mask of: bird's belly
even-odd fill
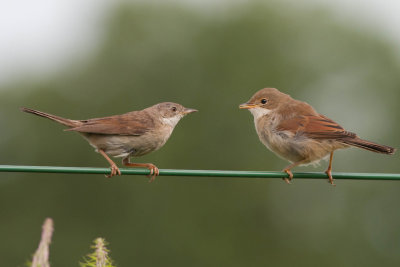
[[[159,138],[155,138],[154,136],[145,134],[146,135],[136,136],[112,135],[88,134],[83,135],[96,150],[101,149],[107,154],[114,157],[142,156],[158,149],[165,144],[166,140]]]
[[[264,132],[260,137],[261,142],[268,148],[280,157],[292,162],[297,162],[302,161],[306,164],[318,161],[324,158],[329,155],[331,151],[335,150],[335,148],[331,141],[327,140],[316,140],[305,137],[291,136],[283,132],[276,133]]]

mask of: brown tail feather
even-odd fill
[[[391,155],[395,153],[396,149],[388,146],[378,144],[365,140],[364,140],[357,137],[356,138],[342,139],[343,143],[353,146],[357,147],[371,151],[378,153],[389,154]]]
[[[43,112],[36,110],[23,107],[19,109],[24,112],[30,113],[43,117],[50,119],[66,126],[71,127],[75,127],[81,125],[81,124],[79,121],[67,119],[57,116]]]

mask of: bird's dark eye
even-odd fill
[[[268,102],[267,99],[266,100],[265,98],[261,100],[261,102],[262,104],[266,104]]]
[[[176,107],[172,107],[172,111],[174,112],[178,109]]]

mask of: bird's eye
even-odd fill
[[[172,107],[172,111],[174,112],[178,109],[176,107]]]
[[[267,98],[266,100],[265,98],[261,100],[262,105],[263,104],[266,104],[267,102]]]

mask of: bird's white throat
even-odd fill
[[[271,110],[264,108],[258,107],[253,108],[249,109],[249,110],[252,114],[253,115],[255,120],[257,120],[263,116],[264,116],[270,113],[271,111]]]
[[[163,118],[161,119],[162,123],[168,125],[172,127],[175,127],[182,117],[181,115],[177,115],[172,117],[167,118]]]

